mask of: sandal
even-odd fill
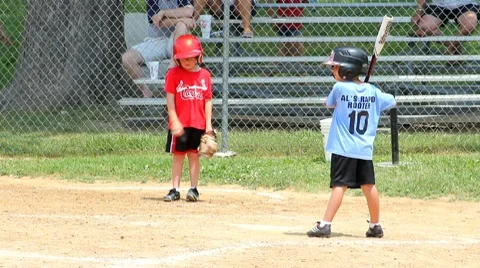
[[[242,37],[245,38],[253,38],[253,32],[243,32]]]

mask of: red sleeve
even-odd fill
[[[173,68],[169,70],[168,71],[165,78],[165,83],[164,90],[165,92],[175,94],[176,92],[176,87],[178,83],[177,80],[177,73]]]
[[[207,93],[206,91],[205,98],[208,99],[212,99],[213,97],[213,86],[212,81],[211,74],[208,70],[204,70],[206,71],[207,85]]]

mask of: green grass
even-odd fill
[[[47,133],[25,134],[13,134],[3,133],[0,137],[1,158],[0,159],[0,175],[41,177],[45,176],[84,182],[105,181],[119,181],[142,182],[149,181],[170,182],[171,155],[164,153],[165,133],[99,134],[66,134],[52,135]],[[254,189],[260,187],[275,189],[293,189],[299,191],[327,191],[329,182],[329,163],[324,161],[322,135],[315,131],[231,131],[229,138],[230,150],[237,152],[238,156],[231,158],[216,158],[209,160],[202,160],[201,184],[235,184]],[[401,133],[400,142],[400,158],[402,165],[393,168],[385,167],[376,167],[377,185],[383,195],[416,198],[433,198],[446,197],[454,199],[479,201],[480,173],[480,134],[434,134],[430,133],[416,134]],[[376,141],[374,162],[391,162],[390,136],[386,134],[379,134]],[[360,194],[360,191],[354,190],[352,194]]]

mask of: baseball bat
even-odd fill
[[[381,52],[384,46],[392,25],[393,17],[385,16],[384,16],[376,39],[373,53],[369,67],[365,78],[364,82],[368,82],[373,71],[374,67]]]

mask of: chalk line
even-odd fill
[[[392,246],[415,245],[448,246],[463,246],[480,245],[480,240],[476,239],[454,240],[402,240],[394,241],[382,239],[365,239],[345,240],[332,238],[328,239],[306,238],[306,240],[300,241],[261,242],[254,242],[238,244],[234,246],[223,247],[179,254],[160,258],[124,258],[98,257],[75,257],[50,255],[32,252],[24,252],[5,249],[0,249],[0,258],[35,259],[50,261],[58,261],[71,262],[76,264],[85,263],[100,263],[108,265],[112,267],[136,266],[137,267],[149,265],[167,265],[189,260],[199,257],[219,255],[225,253],[241,250],[257,248],[266,248],[290,246],[317,246],[321,245],[326,246],[339,246],[343,245],[350,246]]]

